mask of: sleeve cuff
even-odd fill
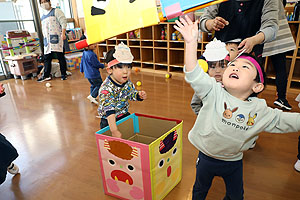
[[[270,42],[274,40],[276,37],[276,33],[275,35],[274,29],[270,28],[267,28],[263,29],[257,32],[257,34],[261,32],[264,33],[265,38],[263,42],[262,43]]]
[[[197,63],[194,69],[193,70],[193,71],[188,72],[186,71],[186,67],[184,66],[183,70],[185,74],[185,80],[190,83],[191,82],[196,79],[200,76],[200,74],[204,73],[204,72],[201,67],[200,67],[198,63]]]
[[[207,20],[209,19],[204,19],[206,20],[202,20],[200,23],[200,30],[203,32],[209,32],[206,27],[205,25]]]

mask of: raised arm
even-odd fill
[[[195,67],[197,63],[197,49],[198,41],[197,43],[198,35],[198,20],[194,22],[192,22],[190,18],[186,15],[185,18],[186,19],[180,18],[180,23],[177,19],[175,22],[177,24],[173,27],[180,32],[184,38],[185,44],[186,46],[185,51],[185,67],[187,72],[192,71]]]

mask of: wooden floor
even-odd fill
[[[65,81],[57,79],[51,81],[53,88],[46,88],[44,83],[39,83],[31,79],[24,81],[11,79],[2,81],[5,85],[7,95],[0,99],[0,130],[18,150],[20,155],[15,162],[20,168],[21,174],[13,177],[9,173],[6,180],[0,187],[0,200],[49,200],[110,200],[115,198],[104,195],[98,159],[96,142],[94,133],[99,129],[99,120],[95,117],[97,113],[97,107],[89,102],[86,98],[89,94],[89,83],[77,70],[73,70],[73,75]],[[255,148],[245,153],[244,158],[244,178],[245,200],[290,200],[300,199],[300,173],[296,172],[293,167],[296,160],[298,138],[299,133],[281,134],[261,133]],[[168,195],[165,199],[170,200],[180,200],[191,199],[191,192],[195,176],[195,163],[198,151],[188,142],[187,135],[195,120],[195,116],[189,106],[193,91],[183,78],[177,77],[167,80],[161,75],[140,72],[132,74],[132,81],[141,80],[143,89],[148,93],[148,99],[143,102],[131,102],[130,113],[135,112],[184,120],[183,129],[184,136],[183,141],[183,177],[181,181]],[[223,199],[225,192],[225,187],[222,179],[216,177],[206,199],[211,200]],[[262,97],[267,99],[268,104],[272,107],[275,96],[275,89],[268,89],[263,92]],[[297,104],[294,100],[298,93],[289,93],[288,99],[293,107],[293,111],[300,112]]]

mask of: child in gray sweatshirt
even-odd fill
[[[255,140],[258,134],[264,131],[276,133],[296,132],[300,130],[300,114],[296,113],[286,113],[279,110],[268,107],[265,100],[255,97],[264,89],[265,79],[263,69],[253,57],[248,54],[243,54],[234,61],[230,63],[224,72],[222,80],[223,86],[214,80],[198,66],[197,59],[197,40],[198,22],[193,22],[187,17],[176,22],[174,28],[182,34],[185,40],[185,65],[184,69],[186,82],[190,83],[196,94],[203,100],[203,106],[199,112],[195,123],[188,136],[189,140],[199,151],[197,166],[196,179],[193,190],[193,199],[205,199],[212,182],[214,176],[221,176],[224,180],[226,187],[226,195],[224,199],[243,199],[244,194],[243,185],[243,165],[242,160],[244,151],[248,150]]]

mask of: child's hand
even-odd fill
[[[192,22],[190,18],[187,16],[185,16],[185,19],[181,18],[180,17],[180,22],[177,20],[175,21],[176,25],[174,25],[174,28],[180,32],[184,38],[185,42],[188,43],[197,41],[198,37],[198,20],[194,22]]]
[[[122,138],[122,133],[118,130],[114,130],[116,131],[111,131],[113,137]]]
[[[141,99],[143,99],[143,100],[147,99],[147,95],[145,91],[139,91],[139,93],[138,93]]]
[[[0,85],[0,94],[4,93],[5,89],[3,86],[2,82]]]

